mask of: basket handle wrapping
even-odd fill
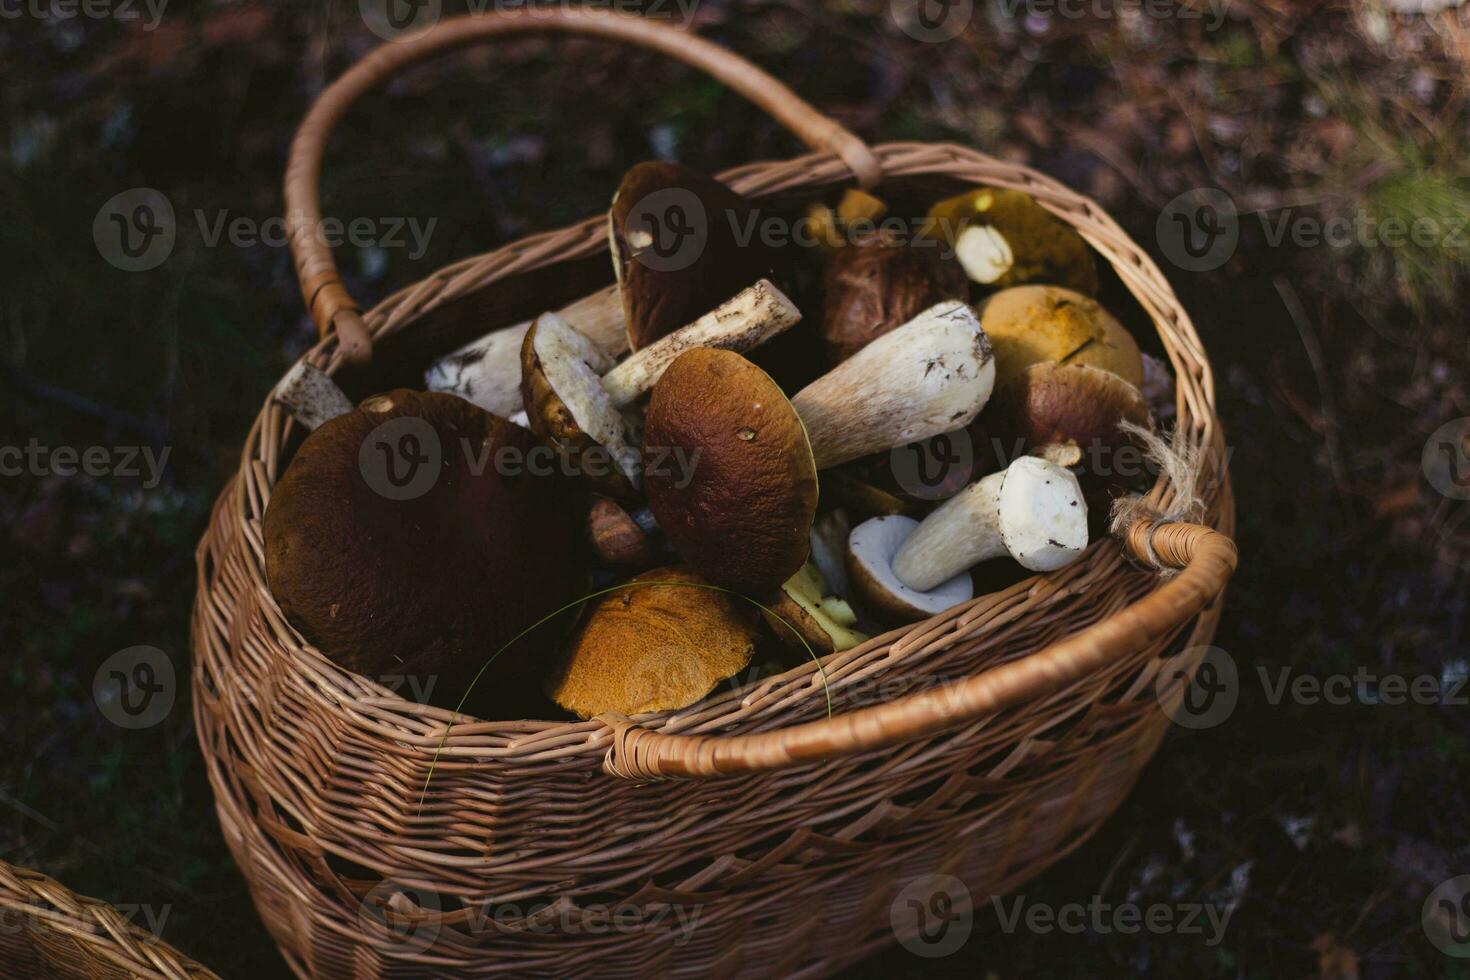
[[[1110,617],[1033,654],[943,686],[839,716],[772,731],[736,736],[673,735],[648,730],[617,714],[599,717],[615,734],[603,766],[611,774],[641,782],[674,777],[703,778],[780,769],[895,746],[1051,694],[1084,677],[1111,660],[1179,626],[1218,598],[1235,568],[1238,554],[1231,539],[1210,528],[1193,524],[1140,520],[1125,533],[1125,546],[1133,556],[1183,570],[1144,597]]]
[[[371,358],[372,344],[358,306],[342,285],[331,250],[313,231],[321,221],[319,186],[323,155],[331,134],[349,107],[366,93],[403,69],[436,55],[506,35],[560,33],[602,37],[657,51],[700,69],[759,106],[815,151],[833,153],[845,162],[865,188],[875,185],[882,177],[878,159],[861,139],[802,100],[788,87],[740,56],[680,28],[633,15],[592,9],[523,7],[486,14],[445,19],[422,32],[380,45],[324,90],[297,129],[289,154],[284,187],[287,225],[294,263],[306,305],[322,338],[334,327],[343,358],[359,364]]]

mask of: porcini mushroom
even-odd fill
[[[525,335],[534,321],[529,320],[512,326],[498,329],[436,361],[424,372],[427,390],[456,394],[492,413],[514,420],[515,413],[523,409],[521,351]],[[621,301],[615,284],[554,311],[593,344],[607,358],[614,360],[628,351]]]
[[[1032,364],[1045,363],[1089,365],[1113,373],[1137,388],[1142,382],[1142,359],[1138,346],[1127,330],[1094,299],[1068,289],[1051,286],[1020,286],[1000,291],[987,299],[979,308],[981,325],[994,346],[998,389],[1005,390]]]
[[[970,576],[964,571],[957,572],[948,580],[926,590],[912,588],[896,577],[892,569],[893,559],[900,547],[917,529],[919,522],[902,514],[873,517],[854,528],[849,537],[846,552],[848,577],[852,588],[878,616],[887,620],[911,621],[933,615],[973,597],[973,586]]]
[[[687,349],[704,346],[749,350],[799,321],[800,313],[784,294],[762,279],[692,322],[638,351],[616,366],[590,341],[554,313],[539,317],[524,337],[522,351],[522,388],[530,429],[606,494],[623,497],[629,496],[639,480],[638,453],[627,444],[622,410],[655,384],[671,362]],[[606,452],[607,459],[597,459],[597,451]]]
[[[1149,407],[1141,391],[1113,373],[1084,364],[1036,363],[1023,370],[1014,384],[998,399],[999,417],[1004,420],[1002,431],[1020,438],[1030,451],[1062,466],[1077,466],[1085,456],[1095,458],[1100,454],[1110,454],[1129,439],[1120,426],[1124,422],[1147,428],[1151,426]]]
[[[646,571],[600,601],[590,614],[547,689],[556,703],[584,719],[607,713],[630,715],[684,708],[708,695],[718,683],[742,671],[750,662],[759,632],[754,607],[714,588],[687,568],[671,567]]]
[[[1001,188],[978,188],[936,203],[929,211],[929,234],[946,239],[967,275],[979,285],[1007,287],[1031,283],[1051,283],[1092,294],[1098,286],[1095,263],[1089,247],[1073,227],[1053,215],[1023,191]]]
[[[752,206],[720,181],[675,162],[649,161],[635,165],[624,176],[614,196],[608,214],[608,235],[615,273],[620,292],[629,347],[635,351],[684,326],[758,278],[771,278],[776,264],[773,253],[758,238],[744,242],[738,235],[750,226]]]
[[[577,514],[581,495],[573,483],[556,474],[539,475],[494,464],[504,450],[523,455],[537,445],[531,433],[450,394],[395,390],[367,399],[354,409],[320,425],[303,442],[271,493],[262,525],[268,586],[286,617],[320,651],[346,669],[379,678],[387,674],[436,678],[435,703],[455,704],[482,663],[526,627],[573,599],[583,587],[588,564]],[[509,694],[535,673],[537,637],[504,653],[495,664],[494,694]]]
[[[1004,470],[982,478],[929,514],[902,544],[893,558],[892,569],[896,578],[911,589],[928,590],[987,559],[1007,554],[1031,571],[1052,571],[1075,561],[1087,546],[1087,510],[1079,483],[1069,470],[1043,459],[1027,456],[1014,461]]]
[[[823,269],[823,301],[821,332],[830,363],[837,364],[858,352],[872,340],[906,323],[922,311],[945,300],[964,300],[969,290],[962,270],[931,242],[905,243],[890,235],[872,235],[830,252]]]
[[[881,337],[789,400],[765,372],[734,352],[705,349],[688,351],[673,363],[653,391],[646,414],[643,440],[647,502],[674,548],[697,571],[714,582],[751,595],[769,594],[797,572],[807,557],[817,494],[816,471],[969,423],[988,400],[993,380],[993,359],[973,312],[962,302],[932,307],[904,326]],[[695,462],[691,472],[656,472],[650,459],[674,451]]]

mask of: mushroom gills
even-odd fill
[[[612,367],[611,360],[557,314],[548,313],[538,318],[533,339],[535,354],[548,383],[568,411],[575,426],[608,452],[621,473],[636,487],[640,476],[639,452],[627,444],[624,416],[603,388],[601,374]]]
[[[895,574],[892,564],[900,548],[919,527],[919,521],[900,515],[874,517],[853,530],[848,543],[848,573],[856,589],[880,612],[890,617],[913,619],[936,614],[973,597],[973,584],[968,572],[962,571],[926,590],[912,588]]]

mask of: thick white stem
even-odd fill
[[[692,348],[703,347],[745,352],[765,342],[798,322],[802,316],[793,303],[769,281],[762,279],[695,321],[638,350],[603,377],[603,388],[618,407],[630,404],[653,387],[666,369],[679,355]]]
[[[354,405],[328,375],[308,363],[300,362],[289,371],[278,384],[273,394],[273,400],[287,407],[295,419],[310,430],[314,430],[327,421],[352,411]]]
[[[1002,471],[984,477],[947,501],[925,518],[899,549],[892,563],[893,572],[906,586],[921,591],[927,591],[984,560],[1005,555],[1007,550],[999,528],[999,499],[1006,472]]]
[[[995,377],[994,357],[973,309],[967,303],[951,301],[931,307],[906,324],[878,338],[798,393],[791,401],[805,425],[819,468],[828,468],[868,455],[962,428],[975,418],[990,397]]]

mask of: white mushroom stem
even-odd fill
[[[603,376],[602,384],[613,404],[620,407],[630,404],[653,387],[667,368],[679,355],[692,348],[707,347],[743,352],[753,349],[797,323],[802,316],[791,300],[769,281],[761,279],[697,320],[640,349]]]
[[[436,361],[424,374],[428,390],[454,393],[497,415],[508,417],[522,409],[520,352],[525,335],[533,321],[527,321],[498,329]],[[555,312],[611,359],[621,356],[628,348],[623,309],[617,288],[614,284],[571,303]]]
[[[927,309],[904,325],[880,337],[797,394],[791,401],[807,430],[818,468],[829,468],[854,459],[964,427],[979,413],[990,397],[995,381],[994,356],[974,310],[965,302],[949,301]]]
[[[352,411],[353,404],[331,378],[319,369],[305,362],[299,362],[280,381],[273,393],[273,400],[287,407],[295,419],[309,430],[314,430],[327,421]]]
[[[996,228],[986,225],[970,225],[963,230],[956,241],[955,248],[956,258],[971,280],[983,284],[992,284],[1014,266],[1014,254],[1004,235]]]
[[[981,479],[933,511],[903,543],[893,558],[893,571],[899,580],[914,590],[926,591],[984,560],[1009,554],[1025,568],[1038,572],[1058,569],[1076,560],[1087,546],[1087,510],[1078,481],[1070,471],[1038,457],[1021,457],[1004,470]]]

